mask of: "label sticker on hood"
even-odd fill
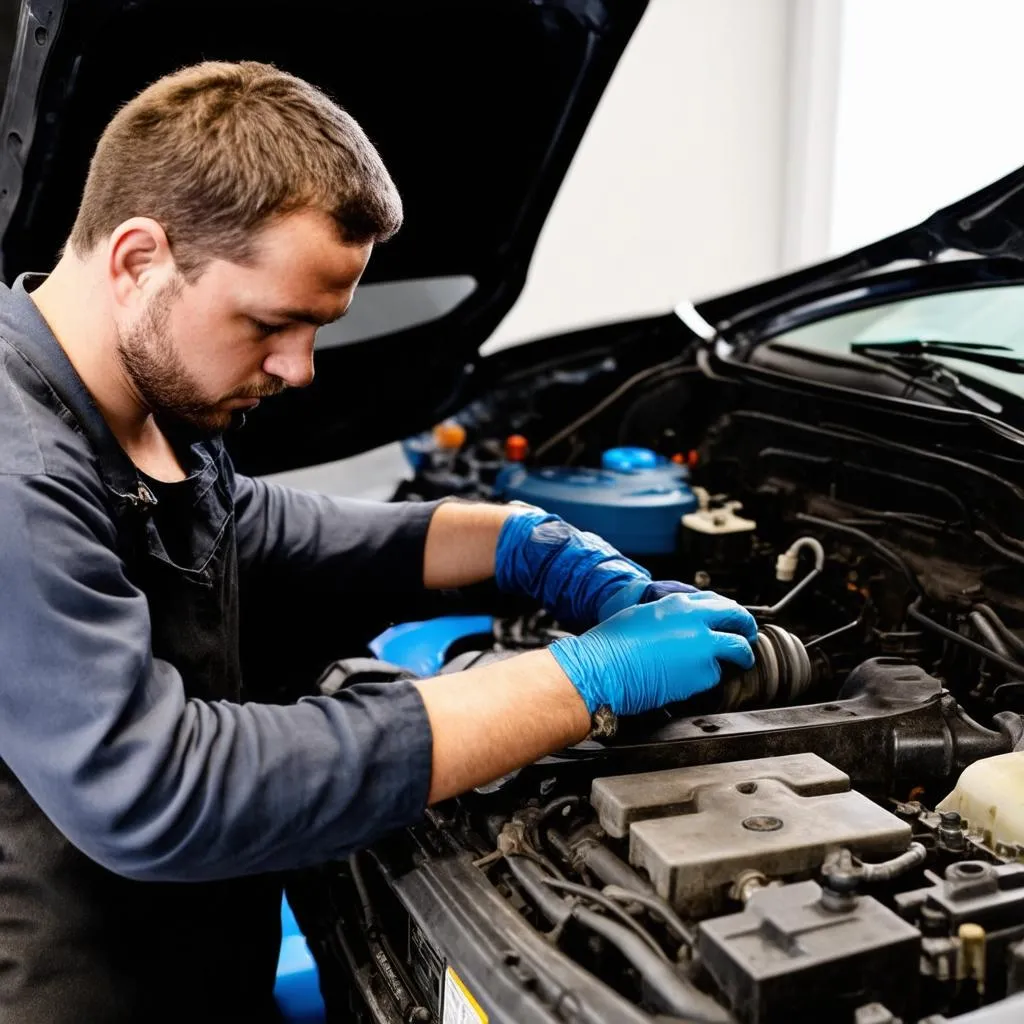
[[[442,1024],[488,1024],[488,1017],[453,969],[448,966],[445,977]]]

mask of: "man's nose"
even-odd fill
[[[309,385],[314,377],[314,363],[313,358],[314,338],[311,332],[310,338],[282,340],[280,345],[267,355],[262,367],[266,374],[282,379],[289,387],[300,388]]]

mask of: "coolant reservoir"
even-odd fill
[[[965,821],[970,832],[982,833],[985,846],[994,849],[998,845],[1024,844],[1024,751],[986,758],[975,763],[964,770],[954,791],[937,806],[938,811],[957,811]]]

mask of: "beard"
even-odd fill
[[[244,421],[244,411],[224,408],[222,404],[233,398],[260,398],[279,393],[284,387],[283,382],[271,378],[261,387],[243,387],[217,398],[209,395],[184,363],[175,347],[170,327],[171,308],[184,287],[176,280],[156,294],[139,320],[128,328],[118,331],[117,355],[122,369],[148,409],[158,421],[169,421],[201,436],[217,435]]]

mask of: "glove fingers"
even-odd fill
[[[745,670],[753,668],[755,660],[751,646],[745,638],[734,633],[712,631],[711,635],[713,652],[717,659],[734,664]]]
[[[721,632],[739,634],[749,643],[753,643],[757,639],[758,631],[756,622],[751,614],[744,608],[732,602],[718,598],[722,602],[721,606],[708,608],[704,615],[704,621],[710,629]]]

